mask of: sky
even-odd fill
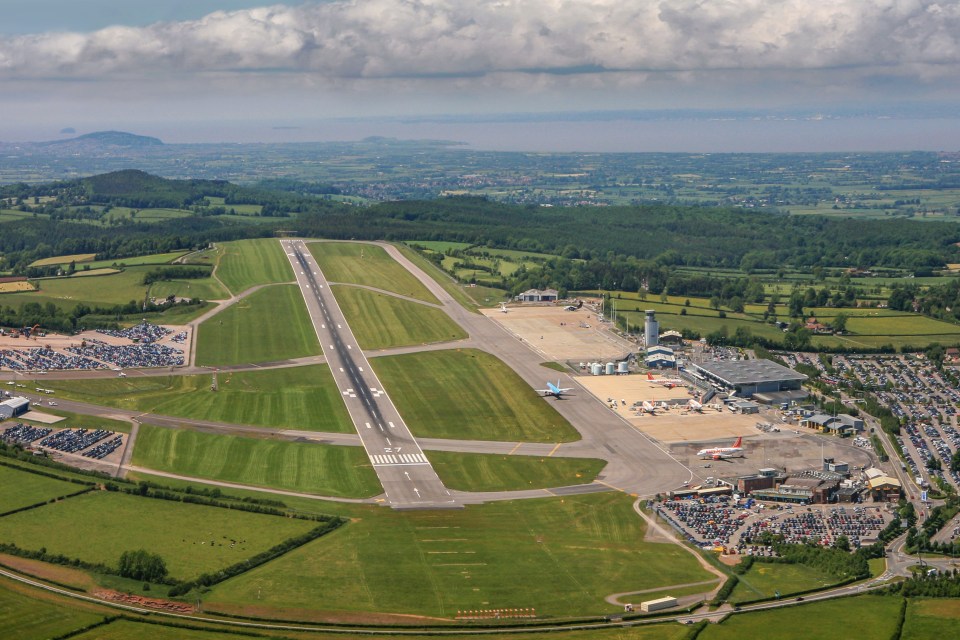
[[[960,149],[956,114],[960,115],[960,0],[332,0],[271,5],[249,0],[0,0],[0,141],[55,139],[62,131],[127,130],[176,142],[315,140],[340,137],[336,123],[351,134],[435,135],[489,146],[560,150],[672,150],[669,133],[690,150],[801,150],[843,144],[851,147]],[[552,113],[665,110],[683,113],[691,110],[756,112],[757,127],[709,125],[700,143],[679,119],[626,138],[609,119],[595,123],[595,136],[587,124],[526,127],[489,118],[493,114],[535,115],[549,122]],[[798,114],[810,123],[857,112],[857,136],[839,137],[836,123],[815,134],[791,120]],[[931,127],[931,112],[943,123]],[[785,124],[771,128],[769,118]]]

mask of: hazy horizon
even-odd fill
[[[960,0],[775,0],[668,0],[332,0],[270,5],[252,0],[203,0],[154,3],[143,0],[38,0],[6,8],[0,43],[0,139],[7,141],[51,140],[68,127],[80,132],[115,129],[160,137],[170,142],[307,141],[354,139],[374,135],[447,138],[502,150],[699,151],[959,149],[960,137],[952,119],[938,123],[900,113],[891,121],[869,115],[939,104],[960,111]],[[667,121],[661,126],[625,119],[619,128],[609,120],[551,121],[549,113],[693,109],[863,113],[867,115],[808,126],[791,123],[720,124],[698,121]],[[499,114],[533,114],[532,122],[497,121]]]

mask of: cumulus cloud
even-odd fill
[[[112,27],[89,33],[51,33],[14,37],[0,42],[0,78],[101,78],[143,74],[266,73],[281,71],[332,81],[359,79],[513,77],[532,74],[573,75],[755,71],[766,72],[861,68],[919,78],[956,74],[960,60],[960,0],[343,0],[294,6],[283,5],[211,14],[194,21],[160,23],[145,27]]]

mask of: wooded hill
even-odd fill
[[[317,196],[242,187],[220,181],[163,179],[138,171],[121,171],[79,180],[34,186],[12,185],[0,190],[7,207],[44,215],[0,221],[0,251],[6,256],[6,269],[52,255],[94,252],[101,258],[125,257],[141,251],[163,251],[232,238],[272,235],[278,227],[307,236],[347,239],[448,240],[612,262],[618,256],[653,262],[662,268],[680,265],[758,269],[829,267],[885,267],[922,271],[960,261],[960,225],[949,223],[791,216],[738,209],[657,205],[624,207],[545,207],[502,204],[475,197],[457,197],[426,201],[390,202],[362,209]],[[56,219],[59,212],[70,212],[93,204],[135,207],[170,207],[188,210],[192,215],[167,221],[126,220],[111,229]],[[261,220],[218,220],[204,198],[224,198],[225,203],[262,204]],[[281,222],[262,221],[263,216],[290,216]]]

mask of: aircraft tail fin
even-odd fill
[[[733,448],[741,448],[742,438],[742,436],[739,436],[733,446]]]
[[[647,379],[651,381],[655,380],[652,374],[653,373],[648,372],[647,375]]]

